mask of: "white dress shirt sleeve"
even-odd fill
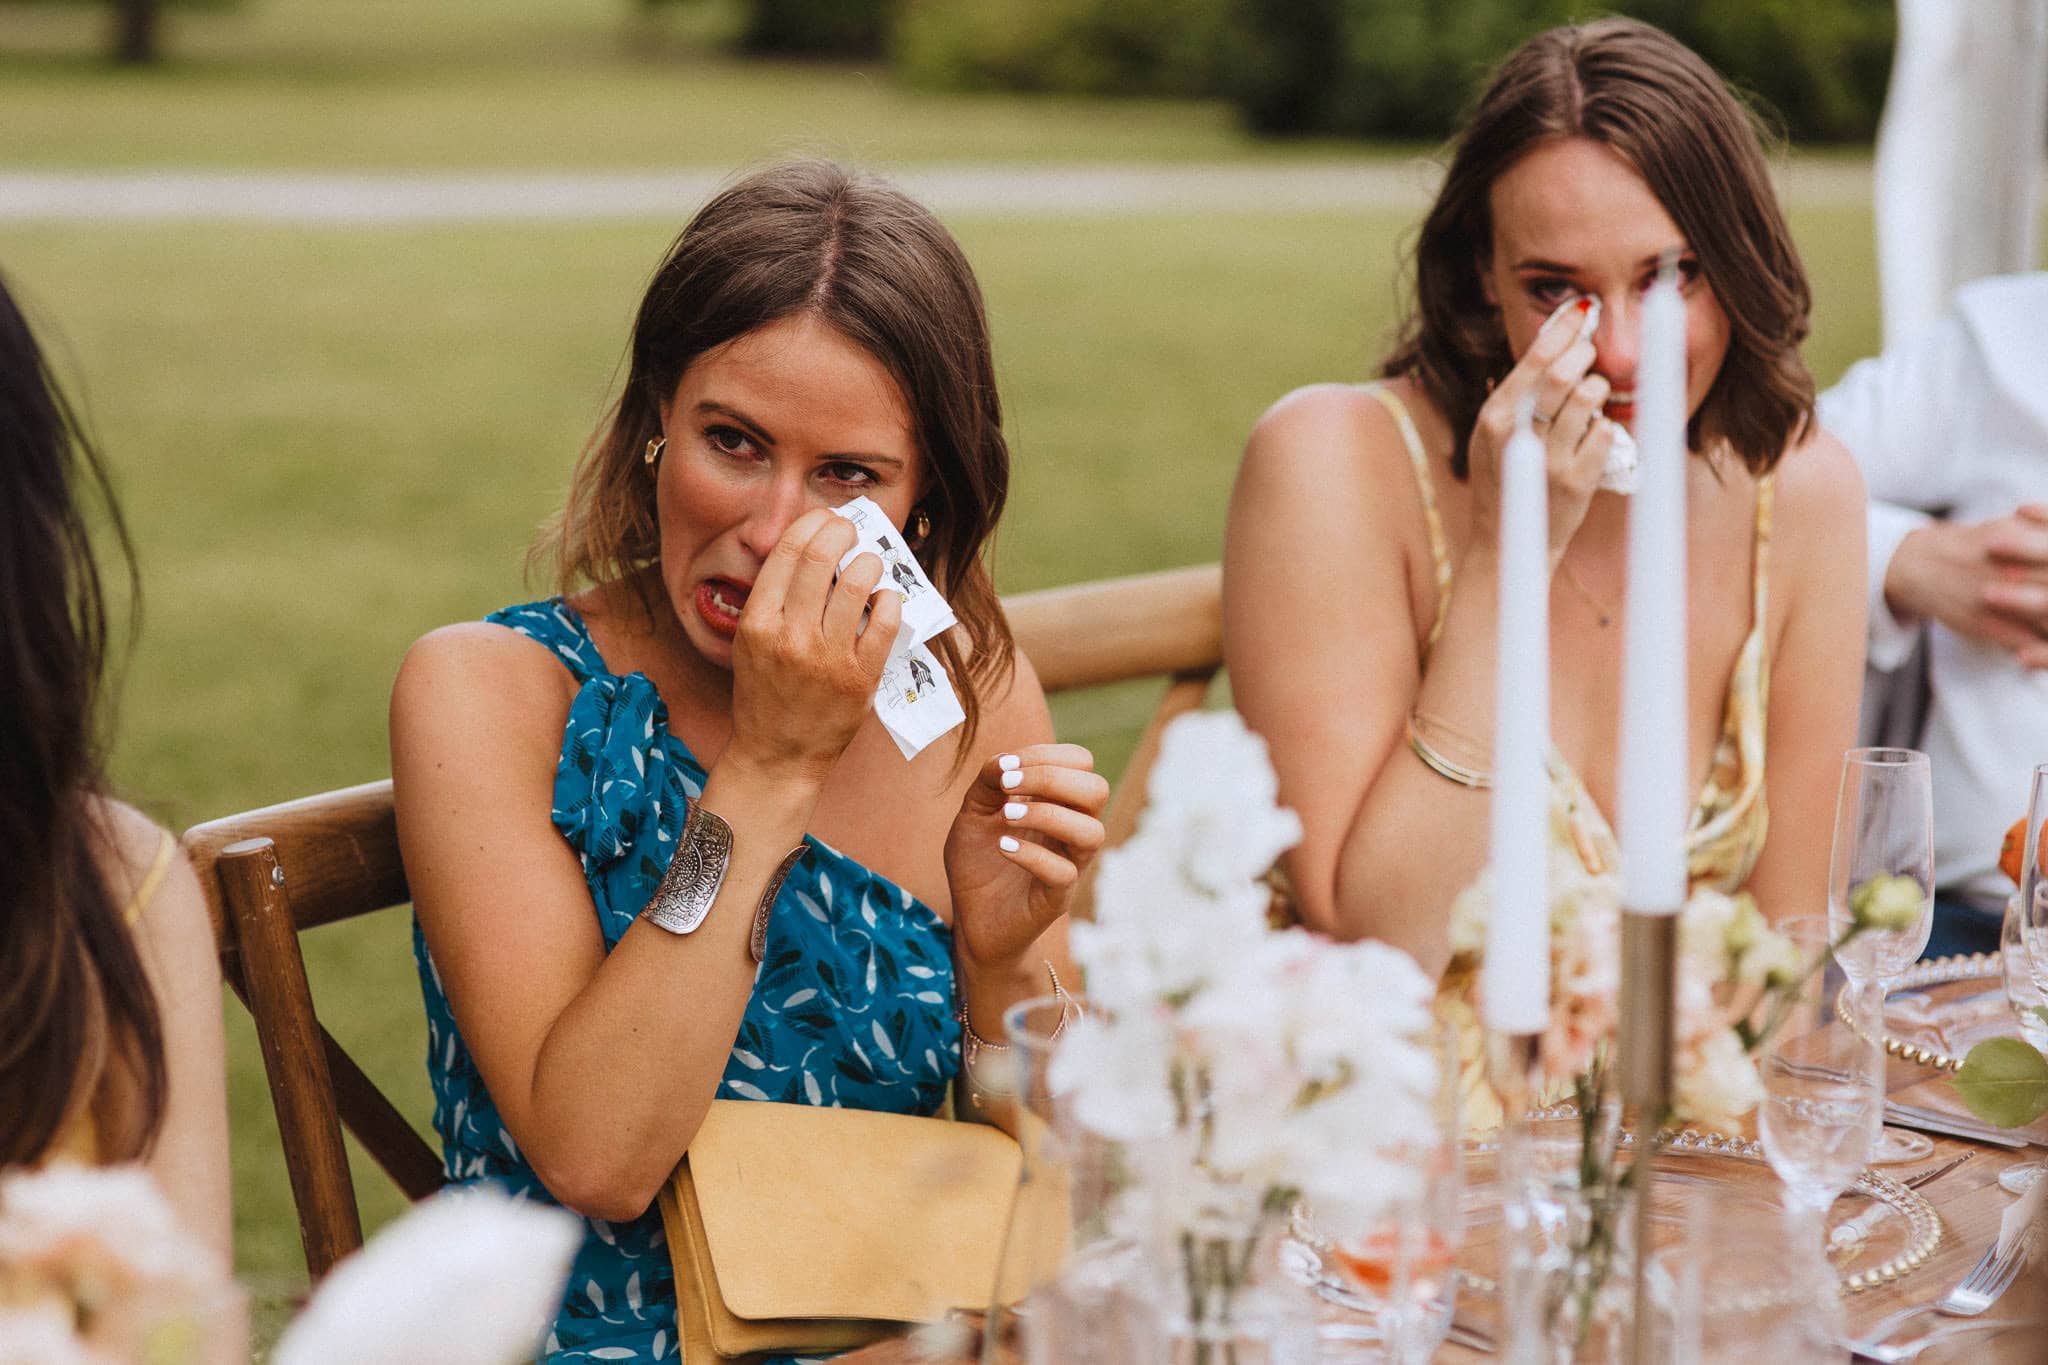
[[[1870,498],[1867,534],[1870,667],[1882,671],[1894,670],[1909,657],[1921,623],[1895,615],[1885,600],[1884,587],[1889,564],[1901,541],[1953,501],[1959,472],[1958,447],[1972,439],[1955,401],[1977,365],[1972,337],[1957,318],[1946,317],[1877,357],[1861,361],[1819,399],[1820,423],[1845,444],[1863,472]]]

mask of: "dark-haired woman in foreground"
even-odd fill
[[[1596,489],[1618,429],[1633,422],[1640,300],[1662,252],[1679,251],[1687,325],[1689,645],[1690,867],[1694,883],[1751,890],[1769,917],[1812,912],[1823,902],[1836,778],[1854,727],[1862,654],[1862,490],[1852,462],[1813,422],[1813,386],[1796,350],[1807,331],[1809,291],[1746,112],[1703,61],[1659,30],[1615,19],[1538,35],[1504,62],[1455,142],[1449,170],[1416,246],[1416,303],[1378,384],[1310,387],[1285,397],[1258,423],[1231,504],[1225,563],[1226,644],[1237,704],[1271,743],[1284,799],[1301,814],[1305,835],[1287,864],[1303,916],[1319,929],[1394,941],[1440,972],[1448,959],[1448,906],[1485,864],[1495,680],[1499,459],[1519,400],[1532,396],[1549,470],[1554,828],[1589,871],[1613,871],[1627,497]]]
[[[128,569],[131,603],[136,587],[126,534],[97,455],[81,431],[13,297],[0,285],[0,851],[0,1165],[140,1161],[154,1177],[186,1229],[228,1259],[231,1227],[221,992],[212,930],[196,879],[169,833],[109,794],[104,767],[109,619],[82,498],[96,495]]]
[[[576,472],[567,509],[544,543],[561,568],[563,595],[434,632],[412,648],[393,692],[392,745],[400,831],[417,911],[437,1117],[450,1175],[554,1197],[592,1222],[547,1350],[555,1360],[659,1360],[678,1353],[673,1275],[653,1201],[716,1097],[931,1114],[1010,1004],[1070,981],[1063,916],[1070,886],[1101,842],[1106,787],[1084,749],[1054,744],[1044,698],[1027,661],[1015,655],[981,555],[1003,507],[1009,467],[980,292],[956,243],[927,211],[888,185],[807,162],[758,172],[718,195],[686,228],[655,275],[635,325],[625,391]],[[881,506],[960,619],[934,646],[967,721],[907,763],[874,715],[873,696],[901,611],[872,554],[834,575],[855,531],[828,510],[859,495]],[[714,898],[700,927],[680,934],[641,913],[675,869]]]

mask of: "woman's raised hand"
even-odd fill
[[[883,566],[877,555],[861,554],[840,574],[838,560],[858,542],[853,524],[825,509],[814,509],[792,522],[762,566],[741,614],[733,651],[732,737],[726,750],[765,769],[790,772],[822,782],[867,716],[900,621],[902,599],[895,591],[876,592]]]
[[[1110,794],[1109,782],[1093,771],[1092,753],[1078,745],[1053,743],[1026,747],[987,759],[965,796],[945,844],[945,861],[954,909],[954,934],[962,956],[976,963],[999,967],[1016,961],[1066,910],[1079,877],[1103,846],[1105,831],[1100,817]]]
[[[1501,456],[1513,434],[1517,409],[1525,397],[1533,399],[1534,431],[1545,444],[1549,492],[1549,550],[1554,568],[1584,518],[1610,450],[1616,427],[1601,414],[1610,392],[1607,379],[1589,371],[1595,357],[1592,337],[1598,322],[1598,300],[1583,296],[1563,304],[1544,324],[1509,374],[1497,384],[1478,414],[1469,445],[1475,537],[1488,546],[1497,545]]]

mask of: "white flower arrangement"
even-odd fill
[[[248,1358],[244,1296],[217,1254],[185,1233],[152,1177],[140,1166],[91,1167],[63,1163],[0,1176],[0,1365],[219,1365]],[[436,1195],[378,1234],[362,1251],[338,1264],[274,1349],[273,1365],[324,1365],[373,1360],[389,1365],[502,1365],[531,1359],[557,1309],[581,1232],[581,1222],[565,1211],[480,1188]]]
[[[1265,920],[1270,894],[1261,879],[1301,834],[1297,817],[1277,804],[1277,784],[1262,741],[1232,712],[1183,716],[1166,730],[1140,829],[1123,846],[1104,855],[1097,884],[1095,921],[1072,926],[1073,952],[1086,974],[1090,1013],[1066,1028],[1049,1077],[1082,1126],[1112,1140],[1147,1144],[1149,1216],[1157,1226],[1194,1230],[1230,1209],[1278,1212],[1305,1198],[1332,1232],[1363,1231],[1413,1190],[1413,1169],[1398,1152],[1428,1139],[1438,1078],[1436,1056],[1427,1042],[1432,984],[1410,957],[1382,943],[1339,944],[1301,929],[1272,930]]]

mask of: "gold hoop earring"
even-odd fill
[[[665,446],[665,436],[650,439],[647,443],[644,451],[643,462],[650,466],[654,465]]]
[[[913,535],[920,540],[926,539],[931,534],[931,524],[929,516],[922,508],[916,508],[913,514]]]

